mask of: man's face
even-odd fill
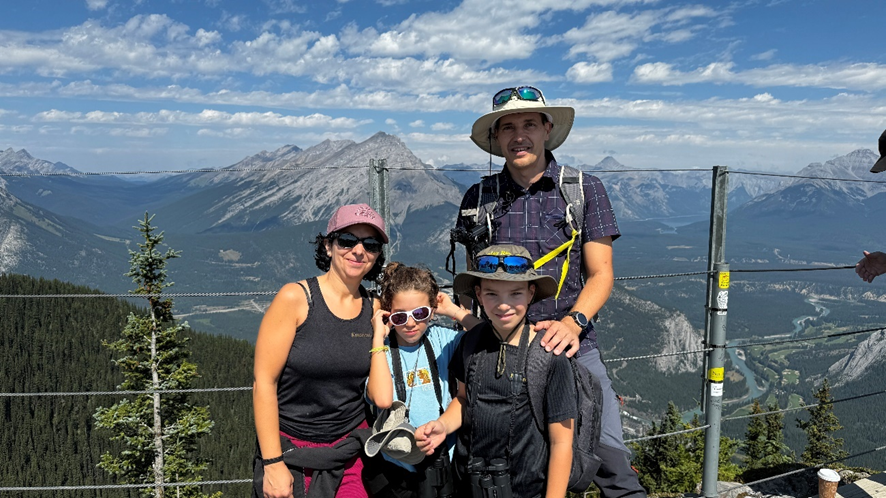
[[[513,168],[524,169],[533,167],[544,161],[544,143],[548,138],[553,125],[549,122],[542,123],[542,114],[533,112],[508,114],[499,119],[498,128],[494,137],[501,149],[508,165]]]

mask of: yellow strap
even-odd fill
[[[565,250],[567,250],[566,256],[563,265],[555,299],[559,297],[559,294],[565,281],[566,275],[569,267],[570,253],[568,250],[574,243],[579,232],[573,229],[572,232],[571,239],[534,262],[534,268],[538,269]]]

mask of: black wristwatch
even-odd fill
[[[586,316],[582,313],[578,311],[570,311],[566,316],[572,317],[576,324],[580,326],[581,329],[585,329],[588,325],[588,320]]]

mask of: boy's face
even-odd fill
[[[475,287],[475,292],[481,305],[494,326],[501,331],[508,331],[518,325],[526,315],[527,309],[533,298],[535,291],[535,285],[527,282],[516,282],[481,279],[479,285]]]

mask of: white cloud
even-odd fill
[[[342,44],[352,54],[380,57],[398,57],[421,56],[428,58],[435,58],[447,55],[460,61],[477,62],[482,61],[486,64],[493,64],[508,60],[521,60],[531,57],[540,44],[547,44],[546,35],[534,31],[555,13],[565,11],[580,12],[592,6],[601,6],[605,7],[647,2],[643,1],[599,0],[583,0],[568,2],[554,0],[489,2],[485,0],[464,0],[451,10],[444,12],[429,12],[411,16],[390,29],[381,32],[372,27],[361,30],[352,24],[341,33]],[[492,22],[495,29],[489,29]]]
[[[385,121],[385,124],[390,125],[396,125],[397,123],[397,121],[391,118],[387,118]]]
[[[453,123],[439,122],[430,126],[431,130],[436,131],[442,131],[451,130],[455,129],[455,125]]]
[[[873,91],[886,89],[886,65],[871,63],[840,63],[829,65],[801,65],[781,64],[741,71],[733,71],[735,64],[731,62],[718,62],[690,71],[680,71],[670,63],[657,62],[636,66],[631,80],[636,83],[668,85],[675,86],[696,83],[726,83],[741,84],[762,87],[773,86],[829,88]]]
[[[243,28],[246,21],[246,17],[242,15],[232,15],[228,12],[224,11],[218,23],[227,30],[233,32],[238,32]]]
[[[150,138],[167,135],[168,128],[161,128],[154,127],[150,128],[112,128],[107,131],[110,136],[119,136],[133,138]]]
[[[86,0],[86,5],[88,9],[93,11],[98,10],[104,9],[108,4],[108,0]]]
[[[63,85],[59,83],[25,82],[16,85],[0,83],[0,97],[40,97],[53,96],[69,98],[86,98],[117,101],[166,101],[207,105],[257,106],[279,109],[363,109],[393,111],[420,111],[424,112],[463,111],[480,112],[488,107],[489,93],[439,95],[431,93],[413,94],[396,92],[388,90],[367,90],[342,84],[332,88],[306,92],[277,93],[265,91],[242,92],[227,90],[205,93],[198,89],[175,85],[138,87],[122,84],[100,85],[84,79]],[[409,88],[399,89],[408,93]]]
[[[571,29],[553,40],[571,44],[568,54],[569,58],[586,55],[603,62],[624,58],[633,53],[641,44],[656,40],[668,43],[679,43],[693,38],[699,30],[706,28],[703,24],[693,25],[689,23],[698,18],[706,19],[720,15],[709,7],[693,6],[681,8],[639,11],[631,13],[612,10],[593,14],[588,16],[583,26]]]
[[[197,136],[203,136],[227,138],[243,138],[251,136],[254,134],[253,130],[246,128],[231,128],[219,130],[204,128],[197,131]]]
[[[84,113],[53,110],[38,113],[33,119],[39,122],[63,122],[101,124],[119,124],[153,126],[160,125],[182,125],[201,126],[212,125],[233,127],[262,126],[293,128],[352,128],[371,123],[371,120],[358,120],[350,118],[334,118],[321,114],[302,116],[283,115],[271,112],[244,112],[230,113],[208,109],[198,113],[190,113],[173,110],[161,110],[157,112],[124,113],[120,112],[94,111]]]
[[[295,0],[262,0],[268,8],[272,15],[285,14],[304,14],[307,10],[305,6]]]
[[[409,126],[415,128],[420,128],[425,126],[425,124],[423,120],[416,120],[414,121],[409,123]]]
[[[724,83],[733,81],[734,75],[731,71],[735,64],[729,62],[722,62],[712,63],[705,67],[696,69],[688,74],[675,69],[672,64],[658,62],[644,64],[635,68],[632,78],[634,82],[647,84],[652,83],[667,85],[679,85],[703,82]]]
[[[771,49],[751,56],[749,60],[761,61],[765,61],[772,60],[777,52],[777,49]]]
[[[566,79],[575,83],[587,84],[613,81],[612,67],[611,63],[597,63],[579,62],[570,67],[566,74]]]

